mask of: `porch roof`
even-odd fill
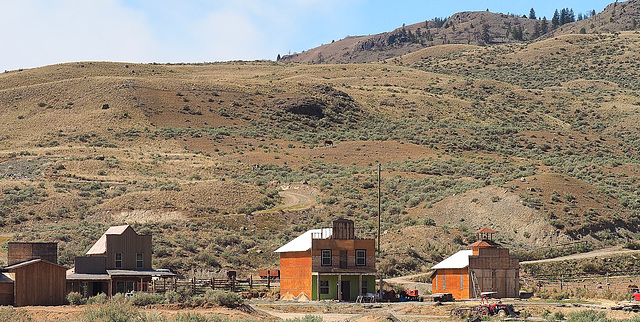
[[[75,273],[66,276],[67,281],[107,281],[111,279],[109,275],[107,274],[75,274]]]

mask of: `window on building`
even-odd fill
[[[321,265],[324,266],[331,266],[332,264],[332,251],[330,250],[324,249],[322,250],[321,261]]]
[[[364,294],[368,293],[368,282],[367,280],[363,280],[362,282],[361,289],[361,293]]]
[[[442,290],[446,290],[446,275],[443,275],[442,278]]]
[[[143,253],[136,253],[136,268],[140,269],[143,268]]]
[[[115,253],[115,268],[122,268],[123,264],[122,259],[122,253]]]
[[[327,280],[320,280],[320,294],[329,294],[329,281]]]
[[[463,290],[464,288],[464,280],[463,276],[465,275],[461,274],[460,275],[460,290]]]
[[[356,250],[356,266],[366,266],[366,250],[362,249],[358,249],[360,250]]]

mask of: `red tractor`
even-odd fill
[[[400,297],[410,301],[419,301],[421,302],[425,299],[419,295],[419,291],[416,289],[408,289],[406,290],[405,290],[400,293]]]
[[[484,316],[490,316],[497,315],[500,317],[508,317],[506,316],[514,317],[518,316],[519,312],[515,311],[513,305],[509,304],[504,304],[499,300],[493,303],[489,303],[489,297],[495,294],[497,292],[482,292],[481,295],[481,304],[478,306],[473,308],[473,310],[477,315]]]
[[[491,304],[482,304],[478,306],[473,308],[472,310],[476,315],[481,316],[491,316],[496,315],[500,317],[515,317],[519,315],[519,312],[515,311],[514,306],[510,304],[505,304],[499,301]]]
[[[470,308],[464,308],[460,307],[454,308],[450,311],[451,316],[464,317],[464,316],[481,317],[492,316],[496,315],[501,318],[508,317],[517,317],[519,314],[519,312],[515,310],[513,305],[509,304],[504,304],[499,300],[493,303],[489,303],[489,297],[496,292],[486,292],[481,294],[481,304]]]

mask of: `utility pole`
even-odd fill
[[[381,165],[382,164],[378,163],[378,245],[377,249],[378,253],[378,261],[381,262]],[[383,291],[383,279],[382,272],[380,272],[379,291],[380,301],[382,301]]]

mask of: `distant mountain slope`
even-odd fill
[[[565,25],[551,31],[547,36],[551,37],[559,35],[584,33],[588,34],[599,33],[610,33],[640,29],[640,0],[629,0],[624,2],[615,2],[609,5],[600,13],[588,19]]]
[[[483,11],[477,12],[462,12],[454,14],[445,21],[427,21],[402,27],[389,32],[367,36],[353,36],[302,52],[284,56],[281,60],[289,62],[324,63],[357,63],[381,61],[410,53],[428,47],[446,44],[459,44],[483,46],[500,44],[519,43],[552,37],[565,34],[590,33],[607,33],[637,29],[640,24],[640,0],[630,0],[622,3],[614,3],[606,7],[604,11],[590,18],[561,26],[554,29],[551,20],[530,19],[517,16]]]

